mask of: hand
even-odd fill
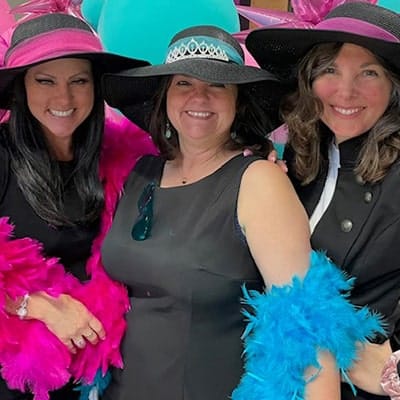
[[[47,328],[65,344],[72,353],[76,353],[77,349],[84,348],[88,341],[94,345],[100,340],[105,339],[105,332],[101,323],[82,303],[68,295],[64,294],[57,297],[52,297],[44,293],[31,295],[29,304],[29,317],[41,320],[46,324]]]
[[[288,169],[285,160],[281,160],[277,158],[277,157],[278,154],[276,150],[272,150],[268,155],[267,160],[277,164],[281,169],[283,172],[287,173],[288,171]]]
[[[386,342],[380,345],[369,343],[364,346],[360,345],[360,349],[358,355],[358,361],[355,362],[354,365],[349,372],[349,376],[354,385],[367,392],[377,395],[385,395],[380,383],[383,368],[386,362],[392,354],[392,350],[389,341]]]

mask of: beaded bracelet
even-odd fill
[[[383,369],[381,377],[381,386],[386,394],[390,396],[391,400],[400,400],[400,379],[398,366],[400,361],[400,350],[393,353],[392,354],[386,363]]]
[[[16,309],[16,314],[20,317],[18,318],[23,319],[27,316],[28,310],[27,312],[27,307],[30,296],[26,293],[23,297],[21,302],[17,308]]]

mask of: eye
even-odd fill
[[[225,84],[219,83],[211,83],[210,86],[215,87],[221,88],[225,88],[226,86]]]
[[[370,77],[375,77],[379,76],[379,74],[376,70],[370,69],[368,70],[364,70],[362,73],[363,76]]]
[[[87,78],[77,78],[73,80],[72,79],[72,84],[83,85],[88,84],[90,80]]]
[[[333,74],[337,71],[336,70],[334,66],[329,66],[323,70],[323,73],[326,74]]]
[[[49,85],[54,84],[54,81],[50,79],[46,78],[36,78],[35,81],[40,85]]]
[[[178,80],[180,81],[176,81],[176,86],[189,86],[190,84],[190,82],[186,80]]]

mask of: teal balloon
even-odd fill
[[[385,7],[394,11],[400,13],[400,0],[379,0],[377,4],[383,7]]]
[[[195,25],[215,25],[232,33],[240,31],[239,17],[233,0],[83,0],[81,7],[82,13],[98,33],[106,50],[123,55],[147,60],[153,63],[160,63],[164,60],[166,49],[170,40],[174,34],[183,29]]]

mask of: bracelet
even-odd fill
[[[23,297],[21,302],[17,308],[16,309],[16,314],[20,317],[18,318],[23,319],[26,317],[28,312],[27,307],[30,296],[26,293]]]
[[[400,350],[393,353],[385,364],[382,372],[381,379],[381,386],[385,393],[390,396],[391,400],[400,400],[400,379],[399,372],[398,368],[400,360]]]

